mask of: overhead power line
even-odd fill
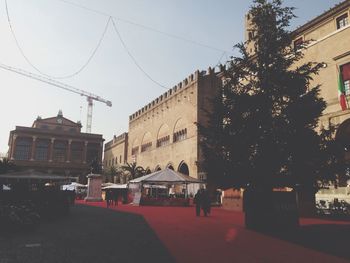
[[[150,80],[161,88],[168,89],[166,86],[160,83],[150,76],[141,66],[133,55],[128,48],[121,35],[116,24],[116,20],[146,29],[161,34],[187,42],[204,47],[210,49],[221,52],[222,54],[216,66],[219,65],[223,57],[227,52],[227,51],[208,45],[189,39],[173,34],[169,33],[147,26],[131,21],[112,16],[107,13],[96,10],[88,7],[65,0],[57,0],[64,3],[72,5],[104,16],[108,16],[108,19],[102,34],[95,48],[87,60],[78,70],[73,73],[63,76],[53,76],[45,73],[32,63],[26,55],[23,50],[17,38],[11,22],[8,7],[7,0],[5,0],[6,11],[9,27],[15,41],[16,45],[20,52],[23,57],[31,67],[44,76],[54,79],[64,79],[72,77],[77,75],[85,69],[91,61],[95,55],[101,44],[104,38],[110,22],[112,22],[113,27],[123,47],[128,55],[134,63],[139,70]]]
[[[88,11],[93,12],[100,15],[111,17],[116,20],[135,26],[167,36],[176,39],[190,43],[196,45],[209,49],[214,50],[220,52],[227,52],[229,51],[206,44],[187,38],[182,36],[167,32],[145,25],[129,20],[117,17],[107,13],[94,9],[85,6],[80,4],[75,3],[65,0],[57,0],[59,1]]]
[[[226,52],[223,52],[220,57],[216,65],[214,66],[216,67],[220,66],[222,64],[221,61],[226,54]]]
[[[45,76],[56,79],[65,79],[73,77],[77,75],[85,69],[91,61],[95,55],[101,44],[104,38],[110,22],[111,21],[111,17],[109,17],[106,24],[102,34],[96,46],[90,55],[87,60],[78,70],[73,73],[67,75],[61,76],[53,76],[44,72],[32,63],[28,57],[23,50],[17,38],[14,30],[11,21],[8,8],[7,0],[5,0],[6,13],[9,27],[12,35],[15,41],[16,45],[20,52],[23,57],[31,67],[39,73]]]
[[[124,48],[127,53],[134,63],[138,68],[138,69],[144,73],[147,78],[157,85],[165,89],[169,89],[164,85],[162,85],[162,84],[158,82],[149,75],[140,65],[135,58],[131,53],[127,47],[127,46],[124,41],[119,31],[113,18],[111,17],[110,16],[112,23],[113,27],[118,36],[118,37]]]

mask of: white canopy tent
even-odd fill
[[[172,170],[167,168],[166,169],[158,171],[129,181],[129,184],[138,183],[188,183],[186,184],[193,183],[197,183],[201,184],[205,182],[202,181],[197,179],[183,174]]]
[[[62,185],[62,190],[78,191],[76,190],[79,188],[87,188],[87,185],[85,185],[75,182],[73,182],[67,185]]]
[[[149,196],[151,195],[156,198],[159,197],[163,198],[178,197],[187,199],[189,196],[193,196],[200,187],[204,182],[200,180],[166,168],[166,169],[149,174],[129,181],[128,187],[131,193],[134,197],[134,203],[140,202],[142,194],[145,195],[145,190]]]

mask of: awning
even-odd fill
[[[129,188],[127,186],[127,184],[111,184],[113,185],[109,185],[105,187],[102,187],[103,190],[108,189],[125,189]]]

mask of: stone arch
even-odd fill
[[[150,132],[148,130],[144,135],[141,142],[141,152],[143,152],[151,149],[152,147],[152,136]]]
[[[147,175],[152,173],[150,169],[148,167],[145,172],[146,176]]]
[[[173,138],[173,142],[175,142],[183,140],[187,138],[187,131],[188,125],[187,121],[183,118],[179,118],[175,123],[174,127],[173,128],[173,132],[172,134]]]
[[[179,164],[178,168],[178,172],[183,173],[181,174],[189,175],[189,168],[187,164],[185,164],[187,163],[183,161]]]
[[[171,162],[167,164],[166,168],[170,169],[174,171],[175,169],[174,170],[174,166]]]
[[[160,127],[157,134],[157,147],[165,146],[165,145],[169,144],[170,140],[170,130],[168,125],[164,123],[160,126]]]
[[[150,132],[148,131],[144,133],[141,144],[143,144],[147,143],[152,142],[152,136]]]
[[[160,165],[157,165],[154,170],[154,172],[162,170]]]
[[[131,149],[131,155],[137,155],[139,152],[140,144],[138,138],[134,139],[134,140],[131,145],[132,146]]]
[[[183,129],[187,128],[186,125],[187,127],[187,123],[185,119],[180,117],[175,123],[173,130],[173,134],[174,133]]]

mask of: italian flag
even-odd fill
[[[338,84],[338,97],[340,105],[342,109],[342,110],[346,110],[348,107],[347,108],[347,103],[345,93],[345,89],[343,80],[341,71],[339,71]]]

